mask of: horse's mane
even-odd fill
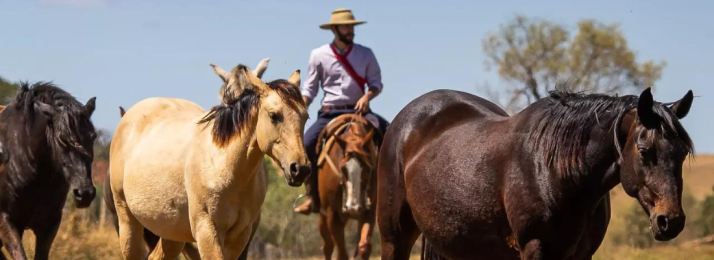
[[[637,107],[639,97],[632,95],[617,97],[600,94],[586,94],[561,91],[551,91],[549,96],[540,100],[533,104],[531,110],[537,120],[528,138],[532,149],[537,152],[544,161],[546,166],[563,177],[571,176],[583,173],[585,166],[584,158],[592,129],[597,126],[608,129],[607,133],[616,130],[625,114]],[[673,137],[689,154],[693,153],[693,145],[689,136],[670,109],[658,102],[654,102],[653,111],[659,117],[660,127],[659,131],[667,138]],[[615,137],[615,144],[619,152],[620,148],[619,141]]]
[[[213,107],[199,122],[199,124],[214,122],[212,132],[213,141],[220,147],[227,145],[232,138],[244,132],[252,133],[254,125],[250,124],[254,109],[260,103],[260,95],[251,88],[247,88],[237,97],[226,100],[221,104]],[[276,92],[286,104],[292,108],[296,109],[305,107],[299,88],[293,85],[286,80],[282,79],[278,79],[267,83],[270,89]]]
[[[89,117],[85,113],[84,105],[77,101],[72,95],[50,82],[37,82],[31,85],[27,82],[20,82],[20,86],[14,99],[12,104],[7,106],[13,106],[27,118],[25,121],[26,127],[32,127],[36,115],[35,106],[36,101],[44,103],[53,107],[54,113],[53,120],[47,137],[50,144],[73,149],[87,156],[91,156],[87,150],[81,145],[84,138],[92,138],[91,135],[85,136],[81,135],[82,131],[90,131],[93,135],[94,129]]]

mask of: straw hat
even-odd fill
[[[332,12],[332,17],[331,15],[330,23],[320,25],[320,29],[330,29],[334,25],[357,25],[366,23],[366,21],[355,20],[354,16],[351,11],[351,10],[343,8],[339,8]]]

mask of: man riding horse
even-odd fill
[[[308,199],[301,205],[294,209],[295,213],[307,214],[319,211],[319,199],[317,185],[317,159],[316,148],[319,134],[331,120],[341,115],[351,113],[359,113],[374,123],[381,133],[373,136],[378,147],[381,142],[381,136],[386,130],[389,123],[370,109],[369,104],[382,90],[381,73],[380,67],[372,50],[364,46],[353,43],[355,26],[366,22],[355,19],[350,9],[338,9],[333,11],[330,23],[320,25],[321,29],[333,31],[334,39],[332,43],[325,44],[311,51],[308,68],[308,77],[301,89],[304,101],[309,106],[317,95],[319,85],[323,89],[324,95],[317,119],[307,131],[304,136],[304,143],[307,155],[312,165],[312,173],[306,181],[305,186]],[[369,89],[365,93],[365,85]]]

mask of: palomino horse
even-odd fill
[[[118,221],[116,218],[116,210],[113,197],[113,194],[110,189],[105,189],[104,195],[104,199],[108,209],[114,217],[114,225],[118,233],[119,230]],[[152,252],[158,243],[160,238],[144,227],[144,238],[146,245],[146,250]],[[182,251],[185,257],[190,260],[196,260],[200,259],[198,251],[192,243],[186,243]],[[253,74],[260,79],[268,66],[269,58],[265,58],[259,63],[253,71]],[[241,260],[247,260],[248,252],[248,248],[252,239],[252,237],[257,229],[259,224],[260,216],[258,218],[255,222],[253,227],[253,231],[246,247],[243,251],[238,259]],[[110,172],[108,169],[104,184],[104,187],[110,187]],[[267,166],[263,165],[259,170],[262,175],[267,174]],[[122,106],[119,107],[120,113],[120,117],[123,117],[126,111]],[[225,83],[221,88],[221,92],[224,92],[227,86]],[[222,98],[219,94],[219,99]]]
[[[265,154],[274,159],[283,170],[288,185],[299,187],[311,171],[301,140],[308,113],[299,91],[299,70],[287,80],[276,80],[266,84],[250,72],[246,66],[240,64],[229,73],[214,65],[214,69],[225,83],[222,103],[207,112],[196,104],[186,100],[170,98],[151,98],[141,101],[126,111],[117,128],[111,146],[111,187],[118,217],[121,252],[128,259],[142,259],[144,227],[161,238],[150,259],[172,259],[178,256],[186,242],[196,242],[201,259],[236,259],[246,246],[259,215],[267,187],[266,177],[260,170]]]
[[[30,85],[22,82],[15,97],[0,114],[0,138],[10,151],[11,157],[0,174],[0,239],[13,259],[27,259],[22,244],[23,231],[30,228],[36,236],[35,247],[35,259],[47,259],[62,218],[62,212],[68,193],[72,192],[75,204],[78,208],[89,207],[95,196],[95,189],[92,183],[91,166],[93,159],[93,146],[96,136],[95,130],[90,119],[95,109],[95,98],[91,98],[84,106],[67,92],[50,83],[40,82]],[[3,161],[8,160],[3,155]],[[0,259],[6,258],[0,254]]]
[[[376,169],[378,152],[372,135],[379,131],[370,121],[357,114],[344,114],[331,121],[320,134],[319,139],[325,141],[318,143],[316,151],[319,156],[318,165],[318,188],[321,204],[320,216],[318,225],[323,241],[323,250],[325,259],[330,259],[334,248],[337,247],[338,259],[348,259],[345,243],[344,229],[349,219],[356,219],[359,223],[358,229],[361,237],[354,256],[363,259],[369,259],[371,251],[371,240],[375,218],[375,212],[371,204],[376,198]]]
[[[427,257],[457,259],[591,259],[603,239],[609,220],[609,191],[620,182],[628,195],[637,199],[649,217],[655,239],[662,241],[676,238],[685,225],[685,215],[681,204],[683,160],[693,152],[693,144],[679,120],[687,115],[693,100],[692,91],[670,106],[654,101],[649,88],[638,96],[612,97],[598,94],[584,95],[560,92],[554,92],[510,117],[496,105],[482,98],[461,92],[445,90],[433,91],[414,100],[398,114],[386,134],[378,168],[378,219],[382,242],[382,259],[408,259],[410,250],[420,234],[425,238]]]

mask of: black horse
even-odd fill
[[[11,156],[6,166],[0,173],[0,239],[13,259],[27,259],[21,242],[24,230],[31,229],[36,236],[35,259],[48,259],[50,249],[61,221],[62,211],[67,195],[71,188],[77,208],[87,208],[95,198],[95,189],[92,183],[91,166],[93,159],[93,144],[96,137],[95,130],[90,118],[95,108],[95,97],[91,98],[86,105],[81,104],[70,94],[51,83],[39,82],[31,86],[26,82],[21,85],[15,98],[0,114],[0,138],[8,149]],[[6,259],[1,253],[0,259]]]

